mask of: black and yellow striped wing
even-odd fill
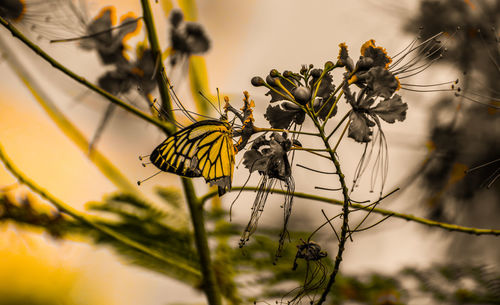
[[[151,162],[162,171],[170,172],[185,177],[204,177],[206,182],[219,187],[219,195],[223,194],[231,188],[232,177],[234,170],[235,156],[232,140],[232,130],[230,125],[226,121],[209,120],[205,120],[194,123],[177,132],[169,137],[157,147],[153,151],[150,156]]]

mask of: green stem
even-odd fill
[[[203,277],[203,283],[202,287],[206,295],[209,305],[222,305],[222,299],[211,260],[210,255],[210,249],[208,245],[208,237],[206,232],[203,211],[203,207],[197,197],[191,180],[187,178],[181,178],[184,192],[190,212],[195,238],[195,243],[199,256],[201,269]],[[160,94],[162,101],[162,107],[172,120],[175,120],[172,110],[171,100],[168,85],[166,81],[168,79],[161,58],[161,51],[158,40],[151,8],[148,0],[141,0],[141,4],[143,9],[143,17],[147,30],[149,39],[154,56],[159,60],[158,67],[157,78]]]
[[[138,117],[155,125],[169,133],[172,133],[174,128],[173,124],[159,120],[135,108],[124,102],[115,96],[109,93],[88,81],[83,77],[76,74],[68,69],[49,55],[15,28],[10,22],[0,17],[0,24],[10,31],[12,35],[19,39],[33,51],[57,69],[84,86],[106,98],[111,102],[119,106]]]
[[[172,110],[172,105],[170,93],[168,86],[166,82],[167,78],[162,58],[162,53],[158,39],[155,25],[154,24],[154,20],[149,2],[148,0],[141,0],[141,3],[143,11],[143,18],[146,28],[153,55],[154,60],[155,59],[157,67],[156,74],[156,78],[162,103],[161,105],[162,113],[168,113],[173,121]]]
[[[333,149],[333,152],[337,152],[336,151],[340,143],[351,122],[351,120],[349,119],[339,138],[336,144]],[[326,141],[328,141],[328,137],[327,136]]]
[[[195,191],[191,180],[187,178],[182,178],[182,182],[185,192],[186,198],[190,212],[195,236],[195,243],[199,254],[201,270],[203,275],[203,283],[202,288],[205,292],[209,305],[221,305],[222,303],[219,289],[212,264],[207,234],[205,228],[205,222],[203,212],[203,206],[198,198],[196,198]]]
[[[326,138],[328,141],[331,137],[337,130],[342,124],[349,116],[351,112],[347,112],[341,120],[333,130]]]
[[[345,248],[345,244],[347,240],[347,236],[349,229],[348,221],[350,201],[349,192],[345,181],[345,177],[343,173],[339,162],[334,152],[331,148],[327,138],[324,136],[323,129],[324,125],[322,125],[313,117],[311,117],[318,130],[322,133],[322,139],[326,148],[329,150],[330,157],[336,169],[336,174],[339,178],[341,186],[343,198],[342,211],[342,217],[343,221],[339,238],[338,249],[336,257],[334,261],[334,268],[330,275],[328,282],[320,298],[316,304],[320,305],[325,302],[327,296],[332,287],[335,282],[336,276],[338,274],[343,253]]]
[[[167,265],[174,266],[183,270],[192,277],[196,278],[200,278],[200,272],[192,267],[183,264],[143,245],[103,225],[91,221],[88,217],[81,214],[76,210],[58,199],[28,178],[18,169],[15,166],[5,153],[1,144],[0,145],[0,159],[10,173],[21,183],[29,187],[34,192],[51,203],[60,211],[69,215],[78,221],[89,226],[114,239],[126,245],[163,262]]]
[[[354,209],[361,210],[400,219],[425,225],[431,227],[435,227],[451,231],[477,235],[491,235],[500,236],[500,229],[485,229],[461,226],[447,223],[430,220],[425,218],[380,208],[373,208],[370,206],[354,203],[351,202],[350,206]],[[298,192],[293,193],[294,198],[300,198],[342,206],[343,205],[343,201],[321,196]],[[202,205],[208,200],[218,194],[217,190],[206,194],[199,198]],[[251,191],[253,192],[258,191],[258,187],[232,187],[231,191]],[[286,191],[279,189],[271,189],[269,193],[275,193],[285,195]]]

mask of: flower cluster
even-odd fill
[[[336,114],[336,107],[334,107],[334,98],[335,86],[333,83],[333,78],[330,72],[334,67],[333,62],[326,62],[324,69],[320,69],[316,68],[312,65],[302,67],[298,74],[290,71],[285,71],[281,74],[275,69],[271,70],[265,81],[260,77],[256,77],[252,78],[251,83],[255,86],[266,86],[269,90],[267,94],[271,97],[270,103],[275,105],[269,105],[266,111],[265,117],[273,128],[279,128],[288,129],[292,124],[301,125],[304,121],[306,116],[307,108],[316,113],[317,117],[322,120],[332,117]]]

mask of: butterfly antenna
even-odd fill
[[[137,185],[139,185],[139,186],[143,183],[159,174],[159,173],[163,172],[160,170],[159,171],[152,175],[148,177],[143,180],[139,181],[137,181]]]
[[[144,158],[150,157],[149,156],[151,155],[143,155],[145,156],[140,156],[138,157],[141,162]]]
[[[199,91],[198,92],[212,107],[219,115],[221,115],[220,108],[218,109],[210,100],[203,92]]]
[[[195,118],[190,114],[181,102],[176,93],[173,86],[170,82],[166,76],[164,72],[164,69],[162,69],[162,73],[161,73],[163,80],[168,86],[169,90],[170,90],[172,99],[178,108],[182,110],[183,114],[193,122],[197,122]]]

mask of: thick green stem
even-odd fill
[[[155,77],[156,77],[157,82],[162,103],[161,106],[161,112],[168,114],[171,119],[174,120],[172,113],[172,105],[170,93],[168,86],[166,82],[167,78],[164,65],[162,59],[162,53],[158,39],[155,25],[154,24],[154,20],[149,2],[148,0],[141,0],[143,11],[143,19],[146,26],[148,37],[153,55],[153,58],[155,58],[155,64],[157,68]]]
[[[205,292],[209,305],[221,305],[222,303],[219,289],[212,265],[208,243],[208,237],[205,228],[205,224],[203,212],[203,206],[195,195],[195,191],[191,180],[187,178],[181,178],[190,212],[194,230],[196,248],[197,248],[200,260],[200,265],[203,276],[203,282],[202,287]]]
[[[195,243],[199,256],[201,269],[203,277],[203,283],[202,287],[206,295],[209,305],[222,305],[222,299],[215,275],[210,256],[210,249],[208,245],[208,237],[205,228],[205,224],[203,212],[203,206],[197,197],[191,180],[187,178],[182,178],[183,189],[190,212],[195,238]],[[151,8],[148,0],[141,0],[143,11],[143,17],[147,30],[149,40],[154,57],[160,62],[156,63],[158,70],[156,76],[162,102],[162,111],[167,114],[174,122],[175,118],[172,111],[171,97],[167,81],[167,77],[161,57],[161,51],[157,35]]]

